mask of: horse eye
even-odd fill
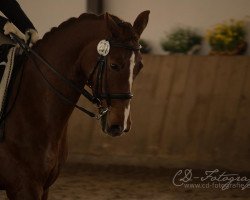
[[[118,65],[116,64],[111,64],[110,66],[113,70],[118,71],[122,68]]]

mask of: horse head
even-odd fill
[[[95,55],[95,67],[87,68],[87,72],[85,67],[88,59],[85,54],[85,59],[82,60],[81,66],[84,66],[82,70],[87,77],[87,83],[90,87],[94,95],[101,100],[101,109],[108,108],[107,112],[101,119],[102,130],[106,133],[112,136],[120,136],[123,132],[127,132],[131,129],[130,108],[130,104],[132,96],[132,85],[134,80],[143,66],[141,54],[139,50],[139,39],[148,22],[149,11],[145,11],[138,15],[138,16],[132,25],[119,19],[118,17],[106,13],[104,16],[106,31],[105,38],[101,39],[89,44],[89,49],[95,49],[95,54],[96,52],[96,47],[99,54]],[[88,57],[94,57],[89,55]]]

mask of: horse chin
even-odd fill
[[[118,127],[117,128],[113,126],[109,127],[109,126],[107,122],[107,115],[109,114],[105,114],[101,119],[101,121],[102,131],[106,134],[110,136],[115,137],[122,135],[123,131],[124,133],[123,129],[122,129]]]

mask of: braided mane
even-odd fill
[[[76,17],[69,18],[69,19],[61,23],[58,27],[54,27],[49,31],[44,34],[43,38],[34,45],[35,46],[40,43],[40,41],[46,40],[48,37],[57,32],[65,28],[74,23],[77,23],[84,20],[103,20],[105,16],[104,14],[100,15],[96,15],[91,13],[82,13],[78,18]],[[131,24],[127,22],[125,22],[116,16],[112,15],[110,15],[112,18],[121,29],[123,34],[126,35],[130,35],[132,36],[128,39],[131,40],[135,40],[136,38]]]

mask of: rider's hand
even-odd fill
[[[30,29],[26,31],[25,34],[25,41],[26,43],[29,42],[33,44],[34,44],[39,40],[39,36],[37,31],[34,29]]]
[[[7,22],[4,26],[3,31],[4,29],[4,34],[6,35],[10,35],[12,33],[16,35],[20,38],[24,40],[25,40],[25,36],[13,23],[9,22]]]

